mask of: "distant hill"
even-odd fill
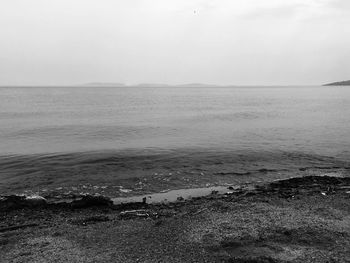
[[[157,83],[142,83],[135,86],[140,87],[189,87],[187,88],[196,87],[218,87],[218,85],[207,84],[197,83],[181,84],[177,85],[173,85]]]
[[[350,86],[350,80],[347,81],[335,82],[323,85],[326,86]]]
[[[190,84],[175,85],[178,87],[219,87],[219,85],[211,84],[194,83],[188,83]]]
[[[103,87],[123,87],[126,85],[122,83],[105,82],[90,82],[92,83],[88,83],[83,86]]]

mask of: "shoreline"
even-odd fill
[[[329,183],[334,184],[337,179],[346,181],[349,180],[349,194],[350,192],[350,177],[334,174],[331,175],[325,174],[323,175],[301,176],[292,177],[281,179],[276,179],[270,182],[261,182],[261,181],[243,184],[214,186],[193,188],[173,189],[155,193],[143,194],[120,197],[115,197],[111,198],[100,194],[73,194],[62,196],[63,195],[41,196],[36,194],[28,195],[24,194],[0,195],[0,211],[16,210],[26,208],[36,209],[56,207],[87,208],[92,207],[107,206],[116,207],[121,206],[126,207],[129,205],[153,205],[155,206],[165,204],[181,203],[195,199],[206,199],[215,196],[221,198],[225,198],[231,195],[243,195],[256,194],[260,192],[265,193],[272,191],[268,187],[285,183],[290,184],[295,181],[302,182],[309,179],[318,182],[324,181],[322,179],[330,180]],[[292,190],[298,192],[298,189]]]

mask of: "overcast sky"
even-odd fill
[[[291,84],[317,84],[332,81],[350,79],[350,0],[344,0],[29,0],[0,0],[0,85],[22,85],[51,84],[64,85],[94,82],[155,83],[177,84],[197,82],[205,83],[249,85],[260,84],[266,85]]]

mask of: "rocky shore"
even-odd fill
[[[178,198],[178,202],[158,203],[149,204],[146,199],[142,201],[116,204],[110,199],[100,196],[76,196],[68,200],[57,201],[38,196],[0,196],[0,262],[349,262],[350,256],[350,178],[322,176],[306,176],[257,185],[247,188],[240,187],[227,189],[225,193],[213,191],[210,195],[188,199]]]

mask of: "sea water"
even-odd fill
[[[0,193],[28,191],[51,191],[55,189],[67,191],[98,191],[117,196],[129,193],[126,189],[133,193],[152,192],[170,189],[276,179],[307,172],[348,174],[350,151],[350,88],[313,86],[283,87],[166,87],[0,87]]]

